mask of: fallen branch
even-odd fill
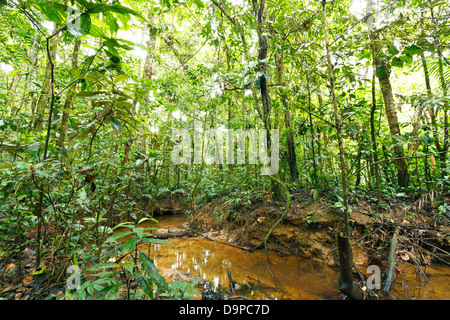
[[[255,251],[254,249],[243,247],[226,242],[219,241],[208,237],[201,233],[193,229],[188,228],[184,228],[180,226],[178,226],[179,228],[187,230],[199,235],[208,240],[227,245],[240,249],[251,252]]]
[[[192,236],[193,234],[194,233],[188,230],[184,230],[184,231],[173,232],[163,233],[156,233],[152,234],[153,237],[158,239],[162,239],[177,238],[187,236]]]
[[[397,244],[399,228],[398,227],[395,231],[391,241],[390,250],[388,258],[388,270],[384,288],[382,289],[388,293],[390,289],[392,284],[394,269],[395,271],[396,253]]]

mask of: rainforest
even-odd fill
[[[203,300],[450,300],[450,162],[449,158],[450,68],[450,9],[447,0],[52,0],[0,0],[0,300],[193,300],[182,304],[205,312],[213,309],[191,303]]]

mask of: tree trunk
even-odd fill
[[[288,131],[286,140],[287,144],[288,154],[288,161],[290,173],[290,180],[293,181],[297,181],[299,176],[298,173],[296,155],[295,151],[294,136],[292,130],[293,130],[291,125],[290,114],[289,108],[286,101],[283,98],[283,103],[285,106],[285,126]]]
[[[442,150],[440,154],[440,160],[443,178],[448,175],[446,165],[446,157],[450,146],[449,135],[449,129],[448,118],[449,104],[445,99],[443,108],[444,116],[444,134],[443,141]],[[436,27],[434,37],[436,50],[438,54],[438,64],[439,78],[443,92],[443,96],[447,96],[448,92],[447,88],[447,84],[444,76],[442,59],[443,57],[448,64],[448,60],[444,58],[441,49],[441,45],[438,39],[441,35],[438,31],[437,26],[438,23],[434,16],[433,6],[430,9],[432,20]],[[448,180],[444,180],[447,186],[449,184]]]
[[[307,99],[309,115],[310,132],[311,136],[312,161],[313,165],[313,183],[316,190],[318,189],[317,164],[316,163],[315,145],[314,144],[316,139],[315,138],[315,133],[312,118],[312,110],[311,97],[310,82],[310,78],[308,69],[306,70],[307,74]]]
[[[443,111],[444,113],[444,132],[442,152],[440,154],[440,160],[443,176],[447,176],[446,158],[450,143],[449,140],[449,134],[448,113],[449,105],[447,101],[444,101]],[[446,81],[444,75],[441,54],[438,58],[439,68],[439,76],[443,92],[443,96],[447,96],[448,93]],[[440,52],[439,47],[438,50]]]
[[[444,129],[444,141],[442,145],[439,140],[436,118],[435,110],[433,105],[428,104],[427,107],[431,122],[431,128],[436,148],[440,154],[439,153],[442,177],[446,177],[446,152],[448,148],[446,141],[446,134]],[[428,99],[432,99],[432,92],[428,68],[424,54],[422,52],[421,56],[422,66],[423,66]],[[441,84],[445,92],[446,88],[445,80],[443,77],[442,60],[439,67],[439,71]]]
[[[268,46],[267,37],[263,30],[263,27],[265,23],[265,0],[260,0],[260,4],[258,5],[256,0],[253,1],[256,16],[257,14],[257,30],[259,42],[259,52],[258,56],[259,62],[259,71],[263,72],[259,79],[260,89],[262,104],[262,110],[261,114],[264,126],[267,131],[267,151],[271,150],[271,130],[272,128],[270,119],[271,107],[270,94],[269,96],[266,74],[266,62],[264,62],[267,57]],[[272,198],[275,201],[285,201],[284,193],[279,182],[280,178],[278,171],[277,173],[271,176]]]
[[[285,112],[285,126],[288,131],[287,135],[286,140],[288,155],[288,162],[290,174],[290,181],[297,181],[299,176],[297,166],[297,162],[295,149],[294,136],[292,127],[291,122],[290,110],[286,93],[282,88],[280,94],[281,101]],[[277,75],[277,85],[283,86],[283,52],[275,55]]]
[[[339,275],[337,288],[342,292],[347,295],[349,299],[354,300],[364,300],[364,292],[354,285],[353,280],[353,259],[350,239],[342,235],[338,235],[337,238],[339,258]]]
[[[403,157],[405,156],[403,147],[399,141],[396,141],[400,134],[400,127],[395,106],[395,100],[394,100],[392,88],[390,80],[390,71],[388,65],[378,54],[382,46],[375,44],[376,37],[372,34],[369,35],[373,45],[373,63],[374,73],[377,68],[384,68],[384,72],[379,72],[378,79],[383,98],[385,110],[388,121],[390,132],[394,139],[394,147],[395,157],[400,159],[395,160],[398,172],[397,178],[399,187],[407,187],[409,182],[408,166],[406,161]]]
[[[349,238],[351,237],[349,222],[348,199],[347,171],[345,161],[344,144],[341,131],[341,125],[337,99],[336,96],[332,66],[329,48],[328,31],[327,32],[325,3],[321,3],[323,4],[323,21],[324,25],[326,46],[326,50],[328,73],[330,85],[330,91],[331,91],[334,116],[336,132],[339,148],[339,163],[341,174],[341,183],[344,206],[345,228],[345,236]]]
[[[142,78],[141,80],[143,84],[141,90],[143,96],[142,103],[139,107],[138,113],[141,118],[145,120],[148,116],[147,111],[145,110],[149,101],[149,93],[150,83],[152,79],[153,75],[153,66],[154,56],[153,58],[155,48],[157,35],[152,31],[153,27],[153,23],[148,23],[147,28],[149,39],[146,44],[147,50],[147,55],[144,62]],[[146,154],[147,145],[146,135],[144,134],[139,137],[138,146],[139,150],[144,154]],[[153,18],[148,18],[151,20]]]
[[[352,249],[350,241],[351,235],[349,220],[349,209],[347,183],[347,173],[345,161],[344,144],[341,132],[341,125],[339,112],[334,83],[334,79],[330,54],[329,45],[327,25],[326,6],[326,2],[322,2],[323,8],[323,24],[324,28],[328,73],[333,106],[336,134],[339,146],[339,155],[341,175],[341,184],[343,196],[344,206],[345,236],[339,235],[337,239],[338,243],[339,259],[339,267],[340,271],[337,288],[351,299],[356,300],[360,300],[364,298],[364,294],[353,282],[353,275],[352,270],[353,262]]]
[[[377,104],[376,100],[375,75],[375,71],[372,76],[372,103],[370,117],[371,139],[373,155],[374,169],[374,173],[376,181],[377,199],[377,203],[380,204],[382,198],[381,191],[380,172],[378,160],[377,143],[376,139],[375,126],[374,120]]]

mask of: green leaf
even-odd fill
[[[91,26],[91,19],[89,14],[84,14],[76,18],[68,20],[67,22],[67,28],[69,32],[73,35],[78,38],[83,36],[89,33]]]
[[[27,196],[31,198],[33,195],[33,191],[31,187],[28,183],[24,182],[26,183],[23,183],[23,189]]]
[[[404,64],[404,61],[397,57],[394,57],[391,63],[392,65],[393,66],[402,68]]]
[[[16,165],[17,164],[7,163],[2,163],[4,164],[0,164],[0,170],[2,169],[6,169],[15,167]]]
[[[406,63],[409,64],[413,62],[413,58],[412,55],[408,54],[404,54],[406,55],[403,55],[399,58],[402,60]]]
[[[112,32],[117,32],[119,28],[119,26],[117,22],[117,19],[111,14],[113,13],[106,12],[104,15],[105,21],[109,28]]]
[[[118,4],[114,5],[100,4],[100,5],[97,3],[93,4],[89,3],[86,3],[85,7],[89,8],[89,13],[105,13],[112,12],[119,13],[124,15],[128,15],[130,14],[141,19],[145,21],[145,19],[141,14],[134,10]],[[76,1],[80,2],[79,0]]]
[[[152,221],[156,223],[159,223],[156,219],[147,217],[144,217],[142,218],[136,223],[139,224],[145,221]]]
[[[385,77],[387,75],[386,70],[383,64],[379,64],[378,66],[377,64],[376,71],[376,76],[379,78]]]
[[[122,126],[122,125],[117,119],[112,116],[109,116],[109,118],[113,127],[117,132],[121,132],[123,127]]]
[[[399,52],[399,51],[394,45],[390,45],[389,48],[388,53],[390,54],[388,55],[394,56],[398,54]]]
[[[206,7],[205,6],[201,0],[194,0],[195,4],[199,7],[202,8]]]
[[[107,300],[113,300],[117,294],[121,286],[120,282],[119,284],[110,285],[99,292],[101,294],[105,293],[104,299]]]
[[[37,2],[33,5],[51,21],[56,23],[59,25],[64,25],[66,22],[66,16],[67,6],[65,5],[47,1],[43,1],[41,2]]]
[[[136,247],[137,241],[137,237],[131,237],[125,245],[122,250],[122,254],[128,251],[134,251],[134,250]]]
[[[100,38],[102,39],[106,39],[107,37],[106,35],[100,27],[95,25],[91,24],[90,29],[88,34],[94,37]]]
[[[136,227],[138,228],[134,228],[134,230],[136,234],[139,239],[143,239],[142,238],[144,234],[144,229],[140,227]]]
[[[406,48],[405,47],[404,53],[411,55],[417,54],[421,54],[425,51],[423,49],[414,44],[410,46]]]
[[[152,237],[148,237],[144,239],[145,242],[150,243],[158,244],[169,245],[174,245],[171,242],[166,240],[154,238]]]
[[[168,291],[168,285],[164,277],[160,275],[158,270],[155,266],[153,260],[147,257],[144,253],[140,253],[139,259],[142,264],[143,268],[148,271],[150,279],[157,285],[158,289],[166,291]]]
[[[115,77],[114,82],[116,83],[127,80],[128,78],[128,76],[124,75],[119,75]]]
[[[46,266],[43,266],[40,270],[33,272],[32,275],[37,275],[41,274],[46,270]]]
[[[153,298],[153,283],[148,278],[141,275],[137,275],[136,278],[138,281],[142,290],[143,290],[145,294],[149,296],[151,298]]]
[[[76,96],[82,97],[86,97],[97,96],[100,94],[105,93],[107,92],[97,91],[82,91],[78,93],[77,92]]]
[[[99,269],[108,268],[114,268],[118,266],[116,263],[104,263],[102,264],[97,264],[90,267],[85,270],[86,272],[95,270]]]
[[[127,236],[134,233],[132,232],[134,231],[126,231],[122,232],[115,234],[112,236],[107,239],[109,240],[116,240],[123,237]]]

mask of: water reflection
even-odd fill
[[[269,262],[264,253],[258,252],[252,253],[199,237],[189,238],[169,239],[175,246],[161,245],[151,245],[150,254],[160,272],[165,274],[167,270],[186,272],[192,275],[211,281],[214,288],[228,288],[228,278],[227,269],[231,271],[232,278],[241,286],[241,295],[245,295],[250,299],[342,299],[336,288],[336,283],[338,276],[338,270],[310,260],[293,256],[283,257],[271,252]],[[450,299],[450,293],[449,278],[450,270],[448,266],[434,266],[426,271],[431,284],[425,284],[422,277],[421,283],[416,276],[413,267],[405,266],[405,272],[398,274],[392,287],[390,299]],[[183,216],[159,217],[160,227],[166,227],[170,226],[174,229],[185,221]],[[359,270],[365,270],[366,266],[360,266]]]

